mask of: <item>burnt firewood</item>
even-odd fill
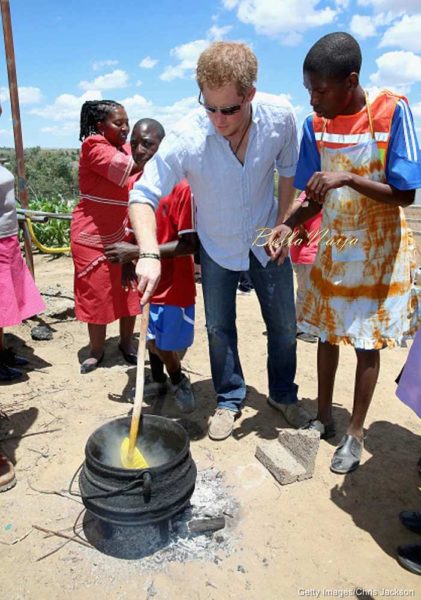
[[[196,519],[189,522],[188,526],[191,533],[201,533],[217,531],[225,527],[225,519],[224,515],[219,517],[208,518],[202,519]]]

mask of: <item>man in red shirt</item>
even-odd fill
[[[176,404],[181,412],[192,412],[196,406],[190,382],[181,369],[181,363],[178,351],[185,349],[193,343],[195,308],[195,288],[193,254],[198,249],[198,239],[195,230],[195,210],[190,188],[185,180],[176,185],[170,194],[161,200],[156,212],[157,224],[157,234],[162,265],[162,274],[160,282],[151,300],[148,333],[148,345],[152,375],[151,379],[145,383],[144,395],[149,396],[166,393],[168,387],[173,392]],[[146,163],[156,152],[165,134],[162,124],[152,119],[142,119],[135,124],[131,137],[132,156],[135,162],[143,168]],[[106,248],[106,254],[109,260],[117,262],[130,262],[138,258],[139,250],[136,245],[120,243]],[[169,376],[170,382],[164,372],[164,365]]]

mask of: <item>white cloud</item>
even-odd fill
[[[41,132],[55,138],[66,138],[69,143],[73,146],[77,145],[77,141],[79,136],[80,114],[82,104],[87,100],[98,100],[103,98],[100,91],[91,90],[78,97],[71,94],[63,94],[57,97],[53,103],[42,108],[35,108],[30,111],[31,114],[48,120],[58,124],[53,124],[40,128]]]
[[[43,133],[46,133],[50,135],[59,137],[71,135],[72,137],[77,138],[79,134],[79,123],[74,121],[70,121],[72,122],[67,122],[60,125],[51,126],[43,127],[39,130]]]
[[[414,116],[414,117],[419,118],[421,119],[421,102],[418,103],[411,106],[412,112]]]
[[[148,101],[145,97],[138,94],[133,95],[135,96],[128,97],[119,101],[124,107],[129,115],[135,113],[140,113],[141,115],[136,118],[142,118],[142,114],[141,113],[146,109],[148,109],[152,106],[152,102]]]
[[[381,10],[392,10],[396,14],[402,14],[406,11],[411,12],[414,8],[415,10],[419,9],[419,0],[358,0],[358,5],[363,6],[370,6],[376,9]]]
[[[367,94],[371,102],[380,92],[381,92],[383,88],[378,86],[373,85],[369,86],[370,85],[364,85],[364,89]],[[388,89],[392,89],[389,86]],[[393,91],[397,91],[395,90],[390,90]]]
[[[57,97],[53,103],[42,108],[35,108],[30,111],[33,115],[46,119],[50,122],[41,129],[42,133],[48,134],[56,138],[65,137],[69,140],[73,139],[75,144],[79,134],[80,109],[85,100],[103,99],[100,91],[91,90],[80,96],[69,94],[63,94]],[[195,96],[182,99],[171,105],[163,106],[156,105],[142,95],[136,94],[125,98],[115,97],[116,101],[120,102],[125,108],[128,114],[131,125],[141,118],[149,117],[157,119],[168,130],[178,121],[186,116],[192,109],[197,107],[197,100]]]
[[[309,112],[308,109],[307,105],[305,108],[303,105],[295,105],[294,108],[295,115],[299,122],[302,121],[304,116],[307,116],[308,112]],[[303,116],[304,111],[306,111],[306,114]]]
[[[199,55],[209,46],[210,40],[200,39],[175,47],[170,51],[170,55],[174,57],[179,61],[177,65],[173,66],[167,66],[159,78],[164,81],[171,81],[177,78],[185,78],[196,66]]]
[[[79,85],[80,88],[86,91],[94,89],[101,90],[120,89],[128,86],[128,76],[126,72],[119,69],[117,69],[104,75],[99,76],[90,82],[85,80],[80,82]]]
[[[22,105],[29,104],[34,104],[39,103],[43,100],[42,94],[40,89],[36,87],[19,87],[18,89],[20,102]]]
[[[350,25],[350,29],[352,33],[362,39],[375,36],[378,32],[378,27],[387,26],[393,21],[394,17],[393,13],[389,11],[389,12],[369,16],[363,15],[353,15]]]
[[[157,62],[158,64],[158,59],[154,59],[149,56],[147,56],[140,61],[138,66],[141,68],[150,69],[151,69],[156,66]]]
[[[283,36],[282,41],[283,45],[288,46],[293,46],[291,47],[298,46],[303,39],[303,35],[301,33],[294,31],[293,31]]]
[[[402,19],[387,30],[384,35],[380,43],[380,47],[391,46],[396,46],[404,50],[421,51],[421,14],[413,15],[412,16],[404,15]]]
[[[139,87],[144,84],[143,83],[141,80],[137,80],[135,85],[137,86],[135,87]]]
[[[160,79],[164,81],[171,81],[177,78],[184,78],[190,76],[195,69],[200,55],[212,42],[222,40],[230,30],[231,32],[232,26],[219,26],[214,23],[207,32],[206,39],[198,39],[178,46],[170,50],[170,56],[174,57],[179,62],[175,65],[168,65],[160,75]]]
[[[364,89],[369,97],[370,101],[372,101],[384,90],[385,86],[364,85]],[[405,86],[399,86],[390,84],[387,85],[387,89],[394,93],[399,94],[405,94]]]
[[[208,33],[208,37],[212,40],[217,41],[222,39],[232,30],[232,26],[228,25],[229,26],[220,26],[214,25],[209,29]]]
[[[41,102],[43,99],[43,97],[40,89],[36,87],[26,86],[18,87],[19,101],[20,105],[36,104]],[[5,87],[0,87],[0,99],[3,103],[9,101],[9,89]]]
[[[95,100],[102,99],[101,91],[91,90],[78,97],[71,94],[63,94],[57,97],[53,103],[42,108],[35,108],[30,111],[31,114],[54,121],[62,121],[67,122],[74,121],[79,122],[80,116],[80,110],[83,103],[87,100]]]
[[[376,60],[378,71],[370,76],[371,82],[379,86],[394,86],[402,91],[408,91],[411,85],[421,81],[421,57],[412,52],[398,51],[394,51],[383,54]]]
[[[185,117],[190,111],[197,107],[197,97],[193,96],[179,100],[167,106],[159,106],[141,96],[136,94],[132,97],[117,99],[123,105],[127,112],[131,128],[140,119],[150,118],[159,121],[165,128],[168,131],[179,121]]]
[[[117,60],[102,60],[98,61],[94,61],[92,64],[92,70],[97,71],[105,67],[111,67],[115,66],[120,62]]]
[[[224,7],[229,10],[236,9],[238,19],[242,22],[254,26],[257,33],[273,37],[286,36],[287,43],[291,43],[291,34],[295,32],[297,41],[299,35],[308,29],[332,23],[339,12],[343,2],[337,2],[338,10],[327,7],[322,9],[317,8],[321,0],[303,0],[299,2],[292,0],[272,1],[274,0],[223,0]]]
[[[197,97],[188,97],[180,100],[171,105],[163,106],[155,105],[140,95],[135,95],[131,97],[119,100],[127,110],[131,126],[138,120],[142,118],[154,118],[160,122],[168,132],[175,124],[175,123],[183,118],[193,109],[197,107]]]
[[[362,39],[375,36],[377,32],[377,27],[372,16],[353,15],[350,25],[350,30],[354,35],[358,35]]]
[[[168,130],[175,125],[175,123],[184,118],[192,110],[197,107],[197,96],[192,96],[180,100],[171,105],[165,106],[159,106],[151,107],[154,118],[161,122],[166,129]]]

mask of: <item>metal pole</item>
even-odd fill
[[[15,59],[11,20],[9,0],[0,0],[7,66],[11,107],[13,126],[18,178],[18,184],[17,188],[19,201],[24,208],[28,208],[28,192],[25,174],[24,153],[20,115]],[[25,221],[23,225],[25,256],[26,263],[34,277],[34,267],[32,251],[32,244],[28,228]]]

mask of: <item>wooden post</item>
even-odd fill
[[[9,86],[9,91],[12,115],[18,178],[17,192],[19,200],[23,208],[28,208],[28,192],[25,174],[24,153],[20,115],[15,59],[11,20],[9,0],[0,0],[0,4],[1,10],[7,66]],[[25,220],[23,224],[25,256],[26,263],[34,277],[34,267],[32,251],[32,244],[28,228]]]

